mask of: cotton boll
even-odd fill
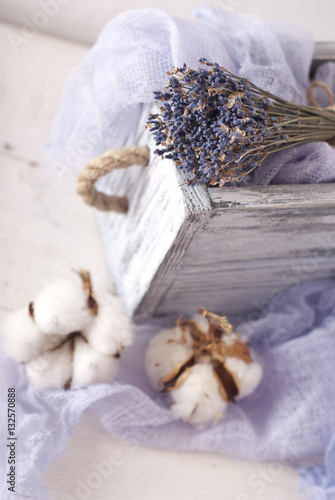
[[[2,328],[4,343],[4,348],[7,353],[17,361],[21,363],[25,363],[38,356],[44,351],[53,347],[59,344],[62,338],[57,335],[46,336],[40,332],[36,324],[29,314],[27,307],[13,312],[9,314],[3,323]]]
[[[84,291],[82,282],[79,277],[76,279],[70,280],[59,280],[45,287],[39,294],[34,302],[34,318],[37,325],[44,334],[55,334],[66,335],[72,332],[80,331],[85,326],[92,320],[92,314],[87,305],[87,298]]]
[[[202,330],[204,334],[206,334],[208,330],[209,326],[209,324],[207,320],[203,315],[199,314],[195,314],[192,318],[192,320],[196,322],[201,330]]]
[[[75,341],[75,346],[73,360],[73,367],[72,386],[77,386],[102,383],[111,383],[116,375],[118,370],[119,363],[117,359],[110,355],[107,355],[96,351],[82,338],[78,337]]]
[[[247,363],[240,359],[233,357],[227,357],[225,361],[225,366],[231,373],[234,377],[238,386],[239,390],[238,396],[236,396],[236,400],[240,399],[249,395],[254,391],[260,382],[263,372],[262,366],[258,363],[254,361]]]
[[[72,341],[67,341],[62,346],[57,349],[48,351],[26,364],[26,373],[29,380],[38,390],[55,389],[64,388],[67,383],[71,378],[72,374],[72,359],[73,355],[72,350]]]
[[[85,337],[93,348],[98,351],[105,354],[112,355],[131,345],[133,339],[131,323],[126,315],[123,304],[121,299],[111,294],[105,295],[97,295],[97,301],[99,305],[98,313],[83,331]]]
[[[162,380],[176,368],[187,361],[193,354],[193,341],[188,329],[183,330],[176,326],[175,328],[162,330],[150,340],[146,353],[145,364],[147,375],[152,386],[157,389],[162,390],[163,388]]]
[[[201,426],[208,423],[213,423],[222,416],[227,406],[227,402],[221,396],[219,390],[219,384],[213,372],[212,364],[199,363],[188,369],[189,373],[185,380],[178,388],[171,391],[171,395],[173,400],[172,410],[175,417],[180,418],[196,426]]]

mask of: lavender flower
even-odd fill
[[[147,126],[154,136],[157,148],[154,153],[174,161],[180,171],[190,173],[192,177],[188,184],[203,183],[214,186],[222,186],[227,182],[238,182],[258,166],[270,153],[310,141],[329,140],[335,136],[335,111],[308,106],[301,106],[281,99],[257,87],[248,81],[246,77],[238,77],[218,65],[201,58],[198,71],[192,70],[185,64],[180,68],[173,68],[166,86],[163,91],[155,91],[154,96],[157,101],[161,101],[160,113],[149,115]]]

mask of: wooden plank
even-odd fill
[[[164,299],[157,308],[156,314],[177,313],[182,310],[191,313],[201,305],[225,313],[234,314],[251,310],[264,304],[271,295],[287,287],[312,279],[335,277],[335,185],[304,185],[302,186],[270,186],[246,188],[209,189],[209,195],[213,205],[213,212],[196,240],[189,249],[179,270],[172,286]]]
[[[209,188],[208,193],[214,209],[221,209],[238,208],[239,210],[246,209],[255,209],[259,210],[273,208],[273,209],[288,208],[299,208],[303,209],[313,207],[335,208],[335,183],[329,184],[312,184],[290,185],[277,185],[261,186],[241,187]]]
[[[315,42],[315,50],[311,66],[310,73],[310,77],[313,78],[317,67],[326,62],[331,61],[335,61],[335,41],[328,42],[324,41],[322,42]]]
[[[216,190],[210,190],[210,194],[215,210],[198,243],[196,250],[199,264],[207,258],[205,251],[209,238],[212,257],[213,261],[222,260],[218,255],[219,249],[224,249],[225,260],[231,260],[231,256],[236,260],[252,260],[261,258],[270,259],[302,259],[309,256],[330,255],[335,252],[335,184],[320,185],[274,186],[243,188],[236,190],[229,188],[220,193]]]
[[[300,260],[294,259],[277,260],[273,259],[239,262],[225,262],[198,266],[184,264],[179,270],[176,280],[166,296],[155,312],[156,316],[168,314],[178,315],[182,312],[186,314],[192,314],[200,307],[205,307],[223,314],[238,315],[244,315],[251,311],[258,310],[278,292],[292,286],[299,285],[308,280],[323,278],[335,278],[335,255],[320,257],[307,257]]]
[[[134,321],[143,321],[155,315],[158,306],[164,299],[166,293],[173,285],[176,280],[181,265],[189,247],[192,243],[196,243],[197,239],[208,219],[210,212],[203,212],[198,215],[191,214],[186,217],[173,243],[166,254],[162,262],[150,284],[149,289],[139,304],[134,312]]]

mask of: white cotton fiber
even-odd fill
[[[204,334],[206,334],[208,330],[209,326],[209,324],[206,318],[202,315],[198,313],[192,317],[192,320],[196,322],[201,330],[202,330]]]
[[[26,364],[26,371],[28,379],[38,390],[55,389],[60,389],[65,387],[67,383],[71,378],[72,374],[72,342],[67,341],[58,349],[48,351]]]
[[[176,327],[175,328],[163,330],[153,337],[150,341],[146,352],[145,365],[147,375],[152,386],[157,389],[162,390],[163,386],[162,381],[175,367],[184,363],[192,356],[193,352],[192,347],[193,343],[188,327],[183,334],[182,328]]]
[[[57,335],[52,335],[46,336],[40,332],[36,324],[29,314],[28,307],[9,313],[3,323],[1,329],[2,331],[3,343],[5,351],[18,362],[27,362],[38,356],[44,351],[57,345],[61,342],[61,338]]]
[[[125,312],[122,300],[110,293],[99,293],[96,297],[99,306],[98,315],[94,317],[92,321],[84,328],[83,333],[85,337],[93,348],[98,351],[105,354],[112,355],[118,353],[123,349],[131,345],[133,339],[132,332],[132,325]]]
[[[171,391],[171,396],[174,404],[171,407],[173,413],[176,418],[180,418],[191,424],[198,426],[214,422],[222,416],[228,404],[223,399],[219,391],[219,384],[213,372],[212,365],[205,363],[199,363],[188,369],[190,373],[180,387]]]
[[[256,388],[260,382],[263,372],[262,366],[258,363],[254,361],[247,363],[240,359],[233,357],[227,357],[225,361],[225,367],[231,372],[235,379],[237,383],[239,390],[239,395],[234,399],[238,400],[251,394]]]
[[[39,294],[34,302],[34,314],[36,323],[42,332],[48,334],[55,334],[66,335],[70,333],[82,330],[91,320],[93,316],[87,305],[87,300],[81,279],[78,277],[71,280],[59,280],[45,287]]]
[[[107,355],[96,351],[82,338],[78,337],[75,341],[75,347],[73,359],[73,365],[72,386],[78,386],[101,383],[111,383],[118,372],[119,360],[110,355]]]

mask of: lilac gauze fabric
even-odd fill
[[[76,173],[83,168],[88,160],[110,149],[123,147],[127,139],[134,134],[138,125],[144,103],[152,103],[153,91],[164,87],[167,77],[166,73],[174,66],[180,66],[185,62],[193,68],[199,67],[198,58],[203,57],[221,64],[236,74],[243,74],[260,87],[288,100],[308,105],[306,93],[309,82],[309,70],[313,54],[313,41],[309,34],[293,26],[282,23],[268,23],[254,16],[239,16],[209,6],[200,8],[194,12],[194,20],[174,18],[157,9],[127,11],[119,15],[106,26],[95,44],[72,75],[66,85],[59,113],[55,121],[51,137],[47,144],[48,150],[46,163],[59,177],[74,181]],[[284,184],[335,182],[335,149],[323,141],[276,153],[267,158],[259,168],[245,180],[243,184]],[[324,75],[330,88],[335,90],[335,73],[330,70]],[[318,76],[323,77],[322,71]]]
[[[325,453],[324,466],[317,465],[306,470],[300,468],[303,478],[302,492],[311,500],[335,500],[335,427],[332,436]]]
[[[187,451],[196,450],[213,451],[232,456],[263,460],[277,459],[291,463],[326,451],[325,466],[304,471],[306,490],[319,492],[311,498],[316,499],[333,500],[335,477],[335,397],[334,370],[335,348],[335,281],[323,280],[297,286],[279,294],[271,300],[257,320],[245,321],[237,329],[248,338],[250,344],[259,356],[264,368],[264,374],[261,384],[253,394],[235,405],[231,404],[222,420],[215,426],[197,430],[185,423],[174,420],[162,396],[149,387],[144,370],[144,353],[149,339],[164,326],[173,324],[175,318],[155,320],[148,324],[135,327],[136,338],[134,346],[124,353],[121,359],[121,369],[115,384],[109,385],[104,384],[68,391],[52,391],[40,395],[27,385],[23,368],[1,353],[1,401],[2,423],[5,419],[7,387],[15,387],[17,394],[19,460],[16,498],[29,494],[35,499],[47,500],[48,496],[39,476],[51,460],[63,452],[71,431],[86,408],[91,407],[98,415],[106,429],[116,436],[154,447]],[[1,499],[10,499],[2,481]],[[1,471],[6,470],[5,457],[1,454]],[[2,425],[2,443],[7,439]]]

